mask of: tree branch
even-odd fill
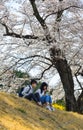
[[[12,32],[10,32],[8,26],[4,23],[0,22],[5,28],[6,32],[7,33],[2,36],[9,36],[17,38],[21,38],[30,39],[38,39],[39,37],[38,36],[30,35],[23,35]]]
[[[75,8],[82,9],[82,8],[78,6],[73,5],[71,6],[70,6],[60,10],[62,12],[71,8]],[[54,15],[59,13],[59,11],[55,11],[57,12],[53,12],[47,15],[44,19],[45,21],[49,16]]]
[[[31,56],[23,58],[18,59],[18,61],[17,61],[12,65],[1,73],[0,76],[1,76],[8,71],[18,64],[19,64],[20,61],[27,60],[22,63],[19,67],[27,62],[31,61],[32,60],[28,60],[27,59],[37,58],[37,57],[45,59],[51,62],[51,59],[50,58],[38,55],[34,55],[32,56]],[[15,56],[14,58],[16,58]],[[51,64],[50,66],[52,66]],[[44,61],[44,63],[45,63],[45,62]]]
[[[49,43],[51,43],[53,40],[50,34],[48,27],[45,22],[45,21],[40,15],[35,3],[35,0],[29,0],[32,6],[34,14],[37,20],[38,20],[42,27],[44,31],[46,39],[48,42]]]
[[[49,67],[44,70],[39,78],[34,78],[37,80],[43,79],[42,78],[46,71],[48,71],[53,65],[52,63]]]
[[[79,72],[82,67],[83,66],[79,66],[79,67],[76,73],[75,74],[76,79],[82,91],[83,91],[83,88],[80,82],[81,81],[79,81],[77,76],[79,75]]]
[[[1,73],[0,76],[1,76],[11,69],[15,66],[20,62],[20,59],[12,65]]]
[[[34,56],[29,56],[24,58],[20,58],[20,60],[24,60],[32,58],[37,58],[37,57],[45,59],[51,62],[52,62],[50,58],[39,55],[32,55]]]

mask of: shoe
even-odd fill
[[[51,107],[49,105],[45,107],[47,108],[45,109],[49,109],[47,110],[52,111]]]
[[[52,111],[55,111],[55,108],[54,107],[50,107]]]
[[[37,102],[38,105],[41,106],[42,106],[42,103],[41,102]]]

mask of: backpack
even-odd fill
[[[24,95],[22,93],[25,87],[22,87],[19,92],[19,97],[23,97]],[[29,84],[29,90],[27,92],[28,94],[31,88]]]
[[[23,97],[22,92],[24,89],[24,87],[22,87],[19,92],[18,95],[19,93],[19,97]]]

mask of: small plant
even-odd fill
[[[43,118],[39,118],[39,120],[43,121],[45,119]]]
[[[14,73],[16,77],[21,78],[26,78],[24,77],[29,78],[29,75],[26,73],[19,70],[18,72],[18,70],[14,70]]]
[[[16,110],[20,111],[21,113],[26,114],[26,111],[25,110],[20,108],[16,108]]]
[[[56,103],[52,105],[54,106],[53,107],[56,109],[65,110],[65,107]]]
[[[65,110],[65,101],[62,99],[58,100],[57,99],[56,103],[53,103],[53,107],[61,110]]]
[[[56,103],[59,105],[61,105],[65,107],[65,103],[64,99],[59,99],[61,100],[57,100]]]

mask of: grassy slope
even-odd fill
[[[55,112],[51,112],[42,108],[39,107],[33,103],[32,103],[27,100],[20,98],[13,96],[15,95],[11,95],[4,93],[0,93],[0,130],[83,130],[83,116],[79,115],[75,113],[68,113],[64,111],[62,111],[56,110]]]

